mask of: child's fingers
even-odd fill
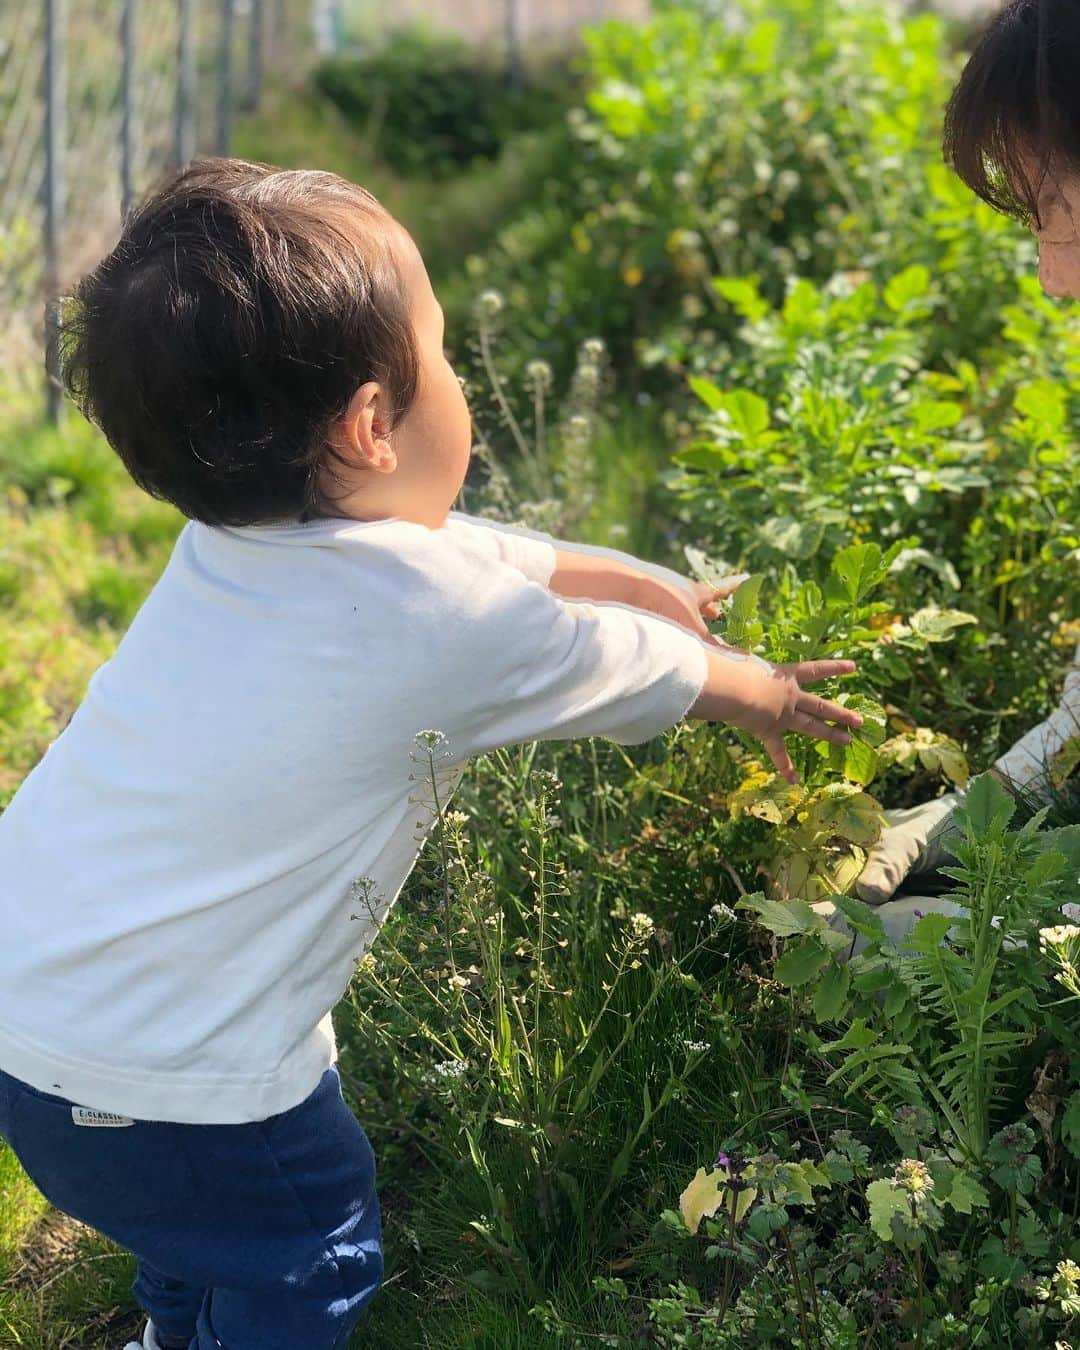
[[[802,685],[841,675],[854,673],[856,667],[854,662],[846,660],[819,660],[792,664],[785,667],[786,671],[794,676],[797,682]]]
[[[796,701],[795,708],[797,712],[816,719],[839,723],[841,726],[857,727],[862,726],[863,718],[859,713],[835,703],[810,694],[803,693]]]
[[[801,712],[797,711],[792,714],[791,721],[791,729],[818,739],[825,740],[838,745],[847,745],[852,739],[850,733],[839,728],[831,726],[824,722]]]
[[[763,738],[763,745],[774,765],[782,777],[793,784],[799,783],[798,775],[791,760],[781,736],[776,735]]]
[[[712,589],[711,598],[726,599],[732,595],[744,581],[751,575],[747,573],[738,573],[725,578]]]

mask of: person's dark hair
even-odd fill
[[[370,193],[330,173],[282,170],[232,159],[197,161],[176,175],[127,218],[118,245],[79,284],[65,304],[56,353],[64,386],[89,420],[99,426],[139,486],[195,519],[214,525],[246,525],[286,517],[303,519],[334,514],[322,472],[341,482],[329,460],[340,458],[329,444],[326,431],[364,382],[385,383],[393,400],[392,427],[416,398],[418,359],[405,286],[392,249],[392,218]]]
[[[1080,4],[1075,0],[1012,0],[987,25],[964,69],[945,112],[944,157],[968,186],[995,209],[1040,226],[1038,201],[1042,184],[1052,169],[1080,170]]]

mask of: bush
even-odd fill
[[[552,101],[567,101],[572,86],[564,71],[554,70],[520,89],[510,89],[504,67],[454,38],[430,35],[419,29],[394,32],[373,55],[337,57],[324,62],[315,72],[315,83],[350,120],[364,127],[377,154],[400,173],[448,176],[476,159],[493,159],[513,133],[545,126],[552,120]]]
[[[560,370],[568,370],[576,343],[593,332],[606,338],[616,363],[656,389],[671,388],[660,373],[691,369],[737,326],[735,313],[717,300],[711,277],[754,275],[767,302],[782,304],[791,274],[822,282],[841,270],[865,273],[881,283],[912,263],[929,268],[942,292],[928,359],[972,355],[1000,335],[1000,306],[1016,296],[1017,278],[1031,267],[1035,246],[1014,226],[978,202],[940,163],[940,116],[959,63],[936,16],[904,17],[882,6],[808,0],[745,0],[738,23],[682,6],[659,12],[645,28],[613,21],[586,34],[588,98],[569,114],[575,172],[548,180],[541,201],[504,230],[497,245],[472,264],[479,283],[504,290],[523,339]]]

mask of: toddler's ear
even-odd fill
[[[368,382],[361,386],[353,396],[345,412],[331,425],[329,436],[332,447],[349,461],[359,468],[373,469],[379,472],[392,472],[397,466],[396,455],[387,438],[382,407],[382,387],[376,382]]]

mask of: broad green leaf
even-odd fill
[[[989,1196],[979,1181],[968,1173],[959,1170],[954,1173],[950,1190],[944,1198],[958,1213],[971,1214],[974,1207],[986,1207],[989,1203]]]
[[[1046,381],[1036,381],[1018,389],[1013,405],[1017,412],[1033,421],[1055,430],[1063,428],[1066,415],[1066,391],[1061,385]]]
[[[769,407],[765,400],[758,395],[748,390],[737,390],[723,396],[721,409],[727,413],[733,426],[746,440],[751,442],[769,428]]]
[[[857,693],[842,693],[835,701],[863,717],[863,725],[853,732],[854,736],[876,747],[884,740],[887,730],[887,720],[885,710],[879,703],[865,695]]]
[[[822,1046],[825,1051],[844,1050],[865,1050],[879,1038],[876,1031],[868,1027],[864,1018],[854,1018],[851,1024],[840,1039]]]
[[[793,900],[785,902],[768,899],[758,893],[745,897],[736,903],[736,908],[753,910],[757,914],[761,923],[777,936],[786,937],[809,933],[824,925],[824,920],[812,910],[804,900]]]
[[[873,781],[877,771],[878,761],[874,748],[863,740],[855,738],[843,748],[843,776],[852,782],[867,786]]]
[[[925,266],[915,265],[909,267],[891,279],[886,286],[884,292],[884,299],[887,307],[899,314],[914,302],[928,298],[931,281],[931,274]]]
[[[764,869],[772,880],[771,892],[788,903],[799,901],[815,903],[835,892],[847,890],[859,876],[865,864],[866,853],[855,846],[842,849],[829,845],[806,845],[795,851],[785,850],[770,861]],[[796,833],[801,835],[812,834],[814,830],[805,823]]]
[[[951,928],[964,921],[963,919],[937,912],[928,912],[921,917],[903,943],[904,948],[926,954],[933,953],[945,938]]]
[[[672,462],[682,467],[701,469],[708,472],[720,472],[729,467],[731,460],[730,448],[712,444],[701,440],[672,455]]]
[[[829,954],[825,947],[810,938],[800,943],[787,945],[783,953],[776,964],[774,972],[776,979],[788,987],[797,987],[808,982],[829,958]]]
[[[914,403],[910,409],[911,419],[920,431],[928,432],[954,427],[963,417],[963,408],[959,404],[952,402],[927,400]]]
[[[725,394],[715,383],[703,377],[697,376],[690,376],[688,382],[695,395],[713,411],[717,411],[724,406]]]
[[[982,773],[973,780],[958,810],[959,819],[967,819],[977,837],[986,835],[997,820],[1006,825],[1015,811],[1016,802],[1012,795],[990,773]]]
[[[824,1164],[805,1159],[797,1165],[808,1184],[812,1187],[821,1187],[831,1190],[832,1180]]]
[[[914,634],[928,642],[937,642],[949,640],[952,636],[955,629],[964,625],[977,622],[976,616],[966,612],[952,609],[941,609],[932,606],[921,609],[911,616],[909,623]]]
[[[895,1215],[907,1216],[909,1212],[909,1202],[903,1191],[893,1185],[889,1180],[881,1179],[868,1184],[866,1193],[869,1209],[870,1224],[873,1231],[883,1241],[893,1240],[892,1220]]]
[[[813,284],[803,277],[794,283],[783,305],[782,317],[786,326],[800,330],[817,329],[822,316],[821,296]]]
[[[732,305],[740,316],[755,324],[769,313],[769,305],[760,296],[756,278],[716,278],[712,283],[715,290]]]
[[[850,545],[838,553],[832,561],[831,570],[842,581],[847,598],[854,603],[859,603],[884,577],[886,570],[882,563],[881,549],[874,543]]]
[[[787,1175],[788,1195],[784,1203],[796,1203],[809,1208],[814,1205],[813,1187],[818,1186],[831,1189],[831,1179],[822,1168],[807,1160],[802,1162],[790,1162],[783,1164]]]
[[[1080,877],[1080,824],[1045,831],[1036,836],[1035,842],[1041,850],[1057,852],[1064,855],[1067,860],[1066,872]]]
[[[850,974],[846,965],[834,962],[821,979],[815,992],[814,1003],[814,1015],[820,1021],[831,1021],[839,1016],[846,1004],[850,983]]]
[[[746,581],[742,582],[733,594],[727,612],[727,622],[724,635],[727,642],[734,646],[742,648],[751,644],[754,639],[755,627],[760,634],[760,626],[757,622],[758,596],[764,579],[762,574],[749,576]]]
[[[880,940],[885,938],[886,934],[882,920],[873,908],[855,897],[839,894],[832,897],[837,909],[842,913],[852,929],[872,940]]]

